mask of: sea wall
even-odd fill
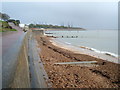
[[[14,79],[10,86],[12,88],[30,88],[30,80],[29,67],[28,52],[28,45],[29,33],[28,31],[24,38],[22,43],[20,49],[18,56],[17,60],[18,58],[18,61],[15,73]]]
[[[44,34],[44,30],[32,30],[32,31],[34,35],[38,35],[43,36]]]

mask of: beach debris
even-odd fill
[[[66,62],[54,63],[55,64],[63,65],[64,64],[90,64],[94,63],[94,64],[98,62],[96,61],[81,61],[79,62]]]

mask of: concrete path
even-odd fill
[[[0,73],[1,71],[0,76],[0,90],[2,89],[2,32],[0,32]]]
[[[20,52],[19,52],[22,45],[23,40],[26,34],[26,33],[23,32],[22,29],[16,26],[12,23],[9,23],[9,25],[18,30],[16,31],[7,32],[3,33],[2,38],[2,66],[3,64],[2,69],[2,88],[7,88],[11,86],[11,84],[13,81],[16,69],[18,62],[18,57],[17,57]],[[32,36],[32,32],[31,32],[28,44],[28,56],[30,63],[30,68],[31,84],[31,88],[47,88],[47,85],[45,80],[47,79],[47,74],[46,74],[44,69],[37,50],[36,45],[35,39]],[[39,63],[40,61],[41,63]]]
[[[16,69],[17,61],[17,56],[19,52],[19,50],[21,46],[23,39],[25,35],[25,34],[20,27],[16,26],[12,23],[9,23],[9,25],[16,29],[17,29],[17,31],[13,31],[7,32],[2,33],[2,87],[4,88],[9,87],[9,86],[13,79],[15,70]]]
[[[24,35],[24,33],[21,28],[18,27],[11,23],[10,22],[10,26],[11,26],[16,29],[17,29],[17,31],[13,31],[5,32],[2,33],[2,54],[3,54],[7,52],[8,52],[8,51],[11,47],[12,46],[16,43],[19,38]]]

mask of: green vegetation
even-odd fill
[[[5,28],[13,28],[11,27],[10,27],[8,23],[5,21],[0,21],[0,27]]]
[[[18,31],[16,29],[12,29],[6,28],[0,28],[0,32],[11,31]]]
[[[11,22],[18,26],[19,26],[20,22],[19,20],[18,20],[11,19],[7,20],[7,22]]]
[[[16,31],[18,30],[14,29],[10,26],[9,25],[7,21],[0,21],[0,32],[11,31]]]
[[[9,26],[8,22],[11,22],[18,26],[19,26],[20,22],[19,20],[10,19],[10,16],[5,13],[1,13],[0,11],[0,20],[1,18],[0,23],[0,32],[11,31],[16,31],[18,30],[14,29],[10,26]]]

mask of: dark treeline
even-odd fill
[[[65,26],[52,25],[50,24],[51,25],[39,24],[30,24],[29,27],[32,28],[69,28]]]
[[[30,24],[29,27],[32,28],[46,28],[44,29],[49,28],[53,28],[58,29],[56,28],[60,29],[58,28],[63,29],[71,29],[69,28],[74,29],[83,29],[81,28],[76,27],[64,26],[53,25],[49,24],[50,25],[44,24]]]

